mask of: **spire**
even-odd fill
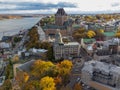
[[[59,29],[57,29],[57,31],[55,35],[55,43],[59,44],[57,43],[63,43],[62,38],[62,36]]]

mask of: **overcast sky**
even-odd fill
[[[115,12],[120,13],[120,0],[0,0],[0,14],[8,14],[6,13],[13,14],[18,14],[31,13],[36,14],[34,13],[39,14],[54,14],[56,12],[57,8],[65,8],[65,11],[70,14],[70,13],[74,14],[87,13],[93,14],[91,13],[110,13]]]

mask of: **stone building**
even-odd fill
[[[98,90],[120,90],[120,67],[118,67],[118,66],[106,63],[97,61],[90,61],[85,63],[83,68],[82,71],[82,77],[81,75],[82,82],[92,87],[93,87]],[[107,88],[105,89],[100,89],[102,88]],[[96,85],[97,83],[97,87]]]
[[[62,37],[60,32],[58,31],[55,36],[55,41],[53,46],[54,54],[56,60],[63,58],[64,59],[72,59],[74,57],[79,57],[80,53],[80,44],[77,42],[68,42],[64,43],[62,40]]]
[[[62,26],[63,25],[66,20],[67,22],[68,16],[64,10],[63,8],[59,8],[56,14],[55,15],[55,24],[59,26]]]

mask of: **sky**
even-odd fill
[[[120,0],[0,0],[0,14],[52,14],[56,13],[57,9],[60,8],[64,8],[67,13],[70,14],[84,14],[101,13],[120,13]]]

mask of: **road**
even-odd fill
[[[77,83],[79,83],[79,81],[77,81],[79,77],[81,80],[81,69],[82,69],[85,62],[90,60],[93,58],[91,57],[90,57],[86,50],[83,48],[82,49],[81,47],[80,52],[82,58],[77,58],[73,59],[73,67],[71,73],[70,79],[70,83],[66,85],[68,86],[65,86],[73,89],[74,85]],[[89,90],[87,87],[89,86],[85,86],[84,85],[83,90]]]
[[[77,79],[81,77],[81,70],[84,62],[83,61],[81,58],[76,58],[78,59],[74,59],[73,62],[73,67],[71,71],[70,81],[69,85],[68,83],[66,87],[73,88],[75,84],[76,82],[77,84]]]

